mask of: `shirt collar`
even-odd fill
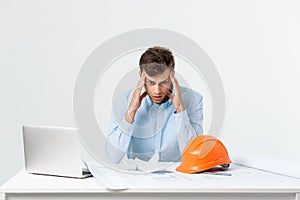
[[[163,106],[161,107],[165,108],[172,104],[172,102],[170,98],[167,100],[167,101],[159,105],[159,106]],[[153,103],[153,102],[149,96],[148,94],[146,97],[147,105],[151,106],[150,107],[154,105],[156,103]],[[174,89],[172,92],[172,95],[174,95]],[[158,105],[157,103],[156,105]]]

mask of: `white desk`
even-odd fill
[[[162,186],[158,185],[145,186],[138,188],[132,188],[128,190],[118,191],[111,191],[104,188],[97,183],[94,178],[78,179],[66,178],[27,174],[23,169],[7,182],[0,187],[0,200],[43,199],[65,199],[69,200],[86,199],[152,199],[199,199],[237,199],[241,200],[248,199],[275,199],[282,200],[286,199],[293,200],[300,200],[300,180],[241,166],[232,165],[228,172],[233,176],[226,176],[202,174],[190,175],[191,179],[199,179],[199,184],[190,186],[187,182],[175,187]]]

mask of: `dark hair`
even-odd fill
[[[174,60],[173,54],[172,53],[169,49],[162,47],[155,46],[157,47],[148,48],[142,55],[139,62],[141,73],[144,69],[148,75],[153,76],[163,73],[167,68],[171,68],[173,70],[175,65]]]

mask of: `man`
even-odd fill
[[[195,137],[202,134],[203,109],[202,96],[198,93],[188,88],[180,87],[178,81],[175,76],[174,65],[175,67],[174,59],[172,52],[165,48],[159,47],[154,47],[146,50],[140,59],[140,77],[136,89],[117,99],[119,104],[115,106],[111,121],[110,132],[107,137],[107,141],[105,149],[108,157],[113,163],[119,163],[126,153],[128,159],[133,159],[138,158],[147,162],[157,152],[159,155],[159,161],[173,162],[181,160],[181,155],[186,145]]]

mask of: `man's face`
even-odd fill
[[[145,86],[147,93],[151,99],[154,103],[160,104],[168,100],[168,96],[167,95],[170,89],[171,83],[170,74],[170,70],[168,69],[161,74],[159,74],[155,76],[149,76],[145,71]]]

